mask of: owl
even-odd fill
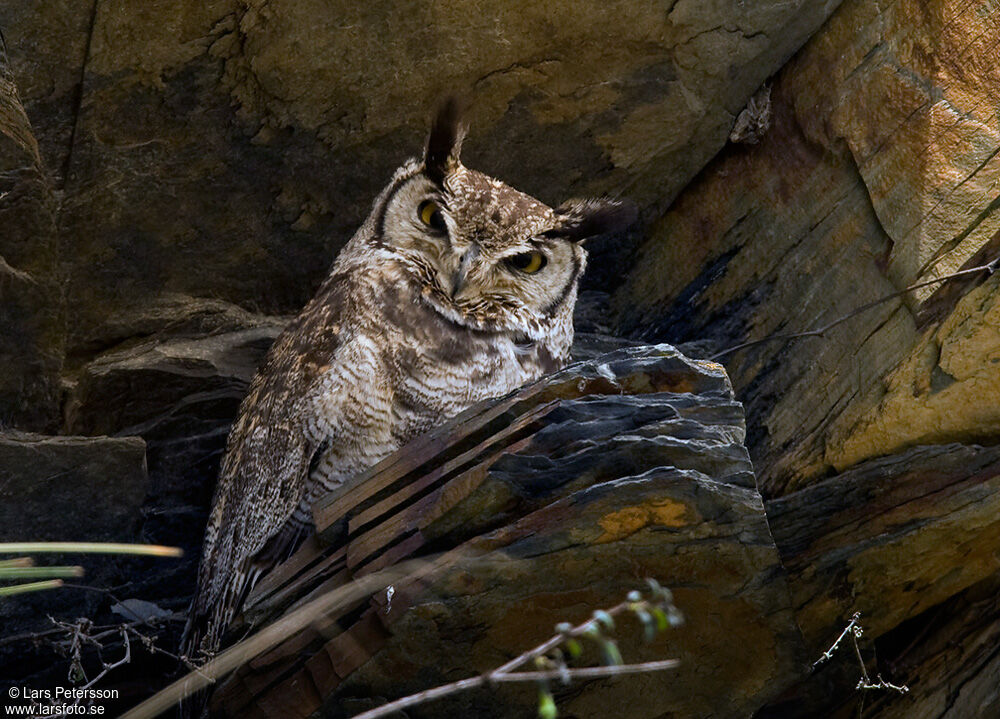
[[[340,253],[314,298],[276,340],[251,384],[229,437],[206,532],[197,585],[183,639],[184,654],[213,653],[251,588],[262,574],[289,555],[311,526],[311,505],[323,494],[349,481],[419,434],[477,402],[509,392],[565,364],[573,338],[572,315],[587,256],[581,241],[625,227],[636,215],[630,204],[608,199],[570,201],[555,209],[493,178],[462,166],[459,156],[465,131],[458,100],[443,103],[432,126],[423,157],[403,164],[376,199],[370,215]]]

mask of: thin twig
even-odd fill
[[[910,689],[905,685],[895,685],[884,680],[880,674],[877,675],[878,683],[873,685],[870,681],[862,681],[857,685],[857,689],[862,690],[893,690],[900,693],[907,693]]]
[[[121,634],[124,645],[124,654],[123,658],[116,662],[109,664],[102,661],[102,671],[81,688],[85,690],[92,687],[112,670],[131,662],[131,647],[127,632],[123,627]]]
[[[834,653],[845,636],[854,629],[860,618],[860,612],[856,612],[852,617],[850,621],[832,645],[821,656],[812,666],[814,668],[832,658]]]
[[[877,674],[877,683],[872,682],[866,668],[858,640],[863,634],[864,630],[860,623],[860,612],[856,612],[830,648],[824,652],[816,662],[812,664],[813,669],[831,658],[833,654],[846,636],[850,635],[855,655],[860,669],[861,675],[855,689],[864,691],[875,690],[891,690],[901,693],[907,693],[910,689],[905,685],[895,685],[884,680],[881,674]],[[859,712],[860,716],[865,700],[865,694],[862,694]]]
[[[576,626],[562,631],[497,668],[478,676],[439,686],[401,698],[357,715],[352,719],[377,719],[405,708],[474,688],[508,682],[543,681],[554,679],[591,678],[657,671],[675,668],[678,664],[678,660],[666,660],[627,665],[616,665],[581,668],[569,668],[562,664],[553,670],[521,672],[513,671],[528,662],[545,656],[561,645],[568,639],[589,635],[600,627],[596,614],[592,617]],[[627,611],[633,611],[640,602],[630,600],[619,604],[603,612],[610,618]]]
[[[997,268],[1000,256],[986,264],[948,274],[941,277],[913,284],[899,291],[890,294],[861,306],[821,327],[799,332],[773,335],[757,340],[745,342],[728,348],[707,358],[713,361],[740,350],[770,342],[783,341],[807,337],[820,336],[843,323],[873,308],[921,288],[943,283],[951,280],[984,272],[992,274]]]
[[[862,679],[859,683],[859,688],[863,685],[867,686],[871,683],[866,669],[865,664],[860,651],[860,647],[857,640],[859,635],[859,627],[856,627],[852,633],[853,646],[862,674]]]
[[[556,679],[567,680],[571,679],[598,678],[627,674],[644,673],[659,671],[676,668],[680,662],[674,659],[629,664],[574,668],[562,668],[544,671],[505,673],[501,675],[493,675],[492,682],[510,682],[533,681]]]

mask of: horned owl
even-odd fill
[[[587,261],[581,240],[626,226],[635,216],[631,205],[607,199],[571,201],[555,209],[495,179],[461,165],[458,154],[465,133],[457,101],[445,101],[432,126],[423,158],[402,165],[376,199],[369,217],[342,250],[318,292],[275,342],[253,381],[229,437],[205,537],[197,587],[185,632],[186,654],[217,649],[223,633],[259,576],[287,555],[311,522],[311,505],[321,494],[346,482],[432,426],[479,401],[504,394],[561,366],[567,360],[573,337],[572,317],[579,281]]]

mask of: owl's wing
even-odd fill
[[[225,631],[258,578],[284,556],[300,529],[289,521],[304,496],[313,453],[325,438],[311,436],[303,407],[323,370],[335,361],[340,344],[340,318],[346,311],[347,281],[334,275],[274,344],[252,383],[230,435],[206,531],[196,590],[181,646],[186,655],[193,658],[200,649],[214,653]]]

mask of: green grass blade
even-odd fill
[[[181,548],[157,545],[110,543],[74,542],[28,542],[26,543],[0,543],[0,554],[63,553],[90,553],[143,555],[165,557],[179,557],[183,555]]]
[[[19,567],[29,567],[34,566],[33,560],[29,557],[23,557],[7,560],[0,560],[0,568]]]
[[[5,587],[0,587],[0,597],[50,589],[61,587],[64,583],[59,579],[48,580]]]
[[[4,580],[19,579],[35,579],[59,577],[82,577],[84,573],[83,567],[79,566],[43,566],[41,567],[0,567],[0,581]]]

